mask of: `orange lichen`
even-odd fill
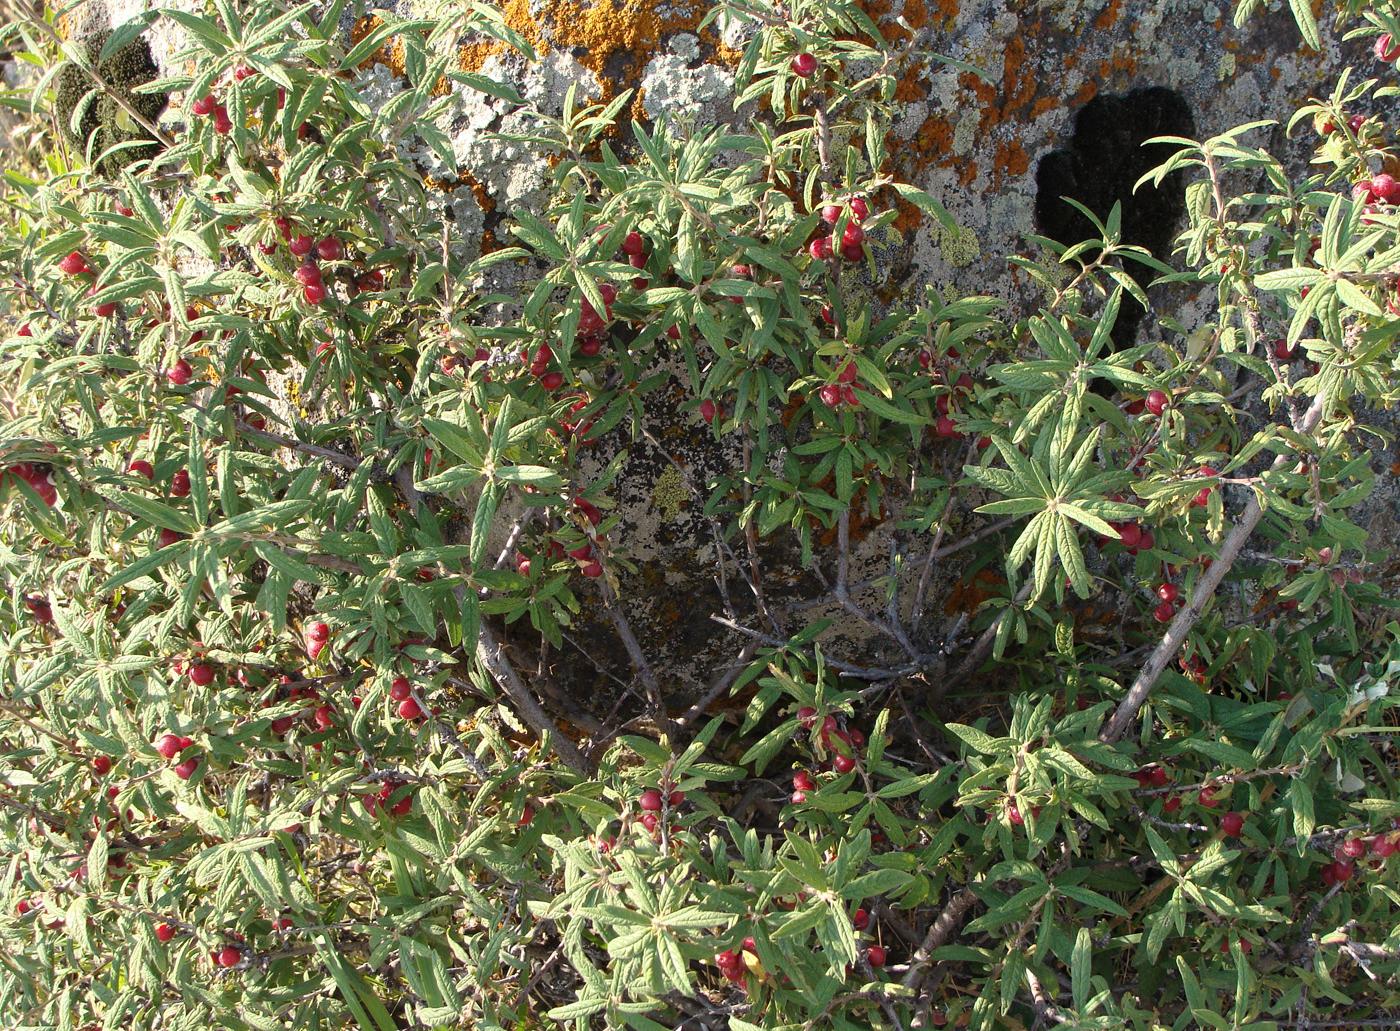
[[[1050,96],[1046,96],[1036,100],[1031,109],[1030,115],[1032,119],[1035,119],[1059,106],[1059,101],[1056,97]]]
[[[1108,31],[1115,25],[1119,17],[1121,8],[1121,0],[1109,0],[1108,4],[1093,23],[1099,31]]]
[[[357,65],[361,69],[367,69],[376,64],[384,65],[396,76],[402,76],[405,72],[404,46],[402,40],[392,37]],[[376,15],[366,15],[356,20],[351,29],[351,43],[352,47],[360,43],[383,24],[383,19]]]
[[[1026,174],[1031,160],[1018,140],[1013,140],[998,144],[994,158],[993,179],[993,189],[998,188],[1006,177],[1016,179]]]
[[[472,193],[482,211],[488,213],[496,210],[496,201],[482,183],[470,172],[470,171],[464,170],[460,173],[461,184],[467,186]]]
[[[944,605],[945,614],[951,616],[961,613],[969,615],[974,614],[981,604],[998,593],[997,589],[1006,583],[1005,579],[990,569],[982,569],[970,580],[961,581],[953,586]]]

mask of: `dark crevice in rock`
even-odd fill
[[[1067,246],[1100,236],[1088,218],[1061,198],[1072,197],[1105,221],[1116,202],[1122,205],[1122,242],[1142,247],[1165,261],[1184,211],[1184,170],[1170,173],[1158,188],[1147,184],[1133,192],[1139,179],[1178,149],[1172,143],[1143,146],[1144,140],[1167,135],[1194,137],[1195,121],[1182,95],[1163,87],[1143,87],[1122,95],[1100,94],[1079,110],[1069,147],[1045,154],[1037,169],[1036,225],[1042,234]],[[1116,350],[1131,345],[1145,313],[1137,304],[1125,302],[1111,336]],[[1138,262],[1125,261],[1126,269],[1144,288],[1156,274]]]

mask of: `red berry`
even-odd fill
[[[161,922],[155,928],[155,935],[160,942],[164,943],[168,942],[174,938],[176,934],[176,928],[166,922]]]
[[[73,250],[58,262],[59,269],[66,274],[72,276],[80,275],[90,270],[85,258],[81,252]]]
[[[653,812],[644,812],[639,821],[648,832],[654,832],[659,822],[657,814]]]
[[[740,967],[743,961],[740,955],[732,949],[728,949],[716,955],[715,960],[717,965],[723,969]]]
[[[818,61],[814,55],[807,53],[801,53],[793,57],[791,64],[792,71],[801,78],[809,78],[817,71]]]
[[[294,272],[294,277],[300,285],[304,287],[323,284],[322,273],[316,262],[308,257]]]
[[[814,790],[816,786],[809,773],[804,770],[798,770],[793,777],[793,788],[799,791],[809,791]]]
[[[790,798],[791,804],[798,805],[804,804],[807,800],[807,796],[805,792],[800,790],[796,790],[791,793]]]
[[[644,248],[644,239],[638,231],[634,230],[629,232],[622,242],[622,250],[630,256],[643,254]]]
[[[841,366],[838,372],[838,382],[842,384],[850,384],[855,382],[858,374],[858,369],[854,361],[848,361]]]
[[[127,468],[128,472],[145,477],[148,480],[153,480],[154,476],[154,470],[152,465],[148,460],[139,459],[131,462]]]
[[[870,914],[863,908],[858,908],[853,915],[852,922],[856,931],[865,931],[869,925],[870,919]]]
[[[1155,416],[1160,416],[1169,404],[1169,398],[1162,390],[1154,390],[1149,392],[1145,399],[1145,406],[1147,411]]]
[[[112,761],[110,757],[105,755],[96,755],[92,761],[92,767],[94,772],[99,776],[106,775],[111,769],[112,765]]]
[[[215,962],[221,967],[230,968],[238,964],[241,958],[241,953],[234,945],[226,945],[213,954]]]
[[[314,239],[309,235],[302,233],[290,240],[289,244],[289,248],[292,254],[298,257],[307,257],[315,245]]]
[[[597,578],[601,576],[603,571],[601,564],[595,560],[587,563],[580,570],[585,577],[592,578]]]
[[[811,729],[815,723],[816,709],[809,706],[805,706],[798,709],[797,715],[800,725],[805,729]]]
[[[952,417],[946,414],[940,415],[935,424],[935,434],[942,438],[953,438],[959,436],[956,423]]]
[[[1015,803],[1011,803],[1007,809],[1007,813],[1009,821],[1012,825],[1019,826],[1024,825],[1024,819],[1018,807]]]
[[[831,258],[833,253],[832,243],[830,237],[820,237],[810,242],[808,246],[808,252],[812,259],[819,261],[825,261]]]
[[[1377,59],[1385,63],[1400,61],[1400,43],[1392,45],[1392,38],[1389,32],[1378,37],[1374,46],[1374,53]]]
[[[188,674],[191,681],[195,686],[202,687],[206,686],[212,682],[215,674],[212,666],[206,663],[200,662],[191,665]]]
[[[236,67],[232,73],[235,80],[240,82],[252,76],[257,74],[256,70],[245,64],[241,64]]]
[[[314,720],[318,729],[323,731],[331,728],[334,724],[334,716],[333,711],[329,705],[322,705],[317,708],[314,713]]]
[[[1366,850],[1366,845],[1365,841],[1359,838],[1349,838],[1341,844],[1340,851],[1343,856],[1350,858],[1358,858],[1365,854]]]
[[[819,389],[819,396],[823,403],[830,407],[837,407],[841,402],[842,394],[839,386],[835,384],[828,384]]]
[[[1156,595],[1163,603],[1171,603],[1176,601],[1179,596],[1179,591],[1175,584],[1167,583],[1162,583],[1156,589]]]
[[[315,641],[324,642],[328,640],[330,635],[330,628],[325,622],[317,621],[307,625],[305,629],[305,635],[308,640]]]
[[[1228,812],[1222,815],[1220,822],[1221,829],[1226,836],[1233,837],[1238,837],[1242,831],[1244,826],[1244,818],[1240,814],[1233,812]]]
[[[198,116],[206,116],[212,113],[215,109],[217,103],[215,97],[211,94],[207,94],[193,101],[191,108],[192,113]]]
[[[303,287],[303,297],[308,304],[317,305],[323,302],[327,295],[327,291],[323,284],[319,283],[313,283]]]
[[[540,377],[540,382],[541,386],[550,391],[554,391],[560,388],[564,382],[564,377],[562,373],[558,372],[550,372]]]
[[[1387,173],[1381,173],[1372,177],[1372,195],[1374,199],[1387,204],[1400,204],[1400,182]]]
[[[836,772],[842,774],[849,772],[854,769],[856,763],[855,759],[849,756],[838,754],[833,759],[833,767]]]
[[[1208,786],[1198,791],[1197,802],[1204,807],[1213,809],[1220,804],[1218,799],[1214,797],[1213,789]]]
[[[189,758],[176,765],[173,770],[179,778],[183,780],[188,780],[197,770],[199,763],[199,758]]]
[[[1155,620],[1161,623],[1167,623],[1171,621],[1175,614],[1175,607],[1169,602],[1163,602],[1153,609],[1153,616]]]
[[[886,961],[886,951],[881,945],[872,945],[867,948],[866,959],[871,967],[877,969],[883,967]]]
[[[717,409],[715,403],[709,399],[704,399],[699,406],[699,413],[702,419],[707,423],[712,423],[717,413]]]
[[[1272,352],[1275,358],[1280,361],[1291,361],[1296,352],[1289,345],[1286,339],[1280,338],[1274,340],[1272,346]]]
[[[407,678],[401,676],[393,679],[389,692],[391,699],[398,701],[402,701],[410,697],[411,691],[411,685]]]
[[[333,261],[341,259],[345,254],[344,245],[337,236],[327,236],[317,243],[315,249],[320,258],[325,261]]]
[[[183,749],[182,739],[172,734],[167,733],[157,739],[155,747],[162,756],[168,760],[173,758]]]
[[[650,788],[643,791],[639,797],[639,805],[642,810],[650,812],[656,812],[661,810],[663,805],[663,799],[660,791],[654,788]]]
[[[193,369],[186,359],[180,358],[166,373],[168,382],[175,386],[182,386],[188,384],[193,376]]]
[[[865,237],[864,230],[856,221],[852,220],[847,223],[842,236],[842,250],[844,255],[847,247],[859,247],[863,244]]]
[[[397,708],[397,712],[400,717],[407,720],[415,720],[422,716],[422,709],[416,700],[411,697],[400,702]]]
[[[850,200],[849,204],[854,218],[858,221],[862,221],[869,215],[869,209],[867,201],[861,197],[855,197]]]
[[[228,117],[226,107],[221,104],[216,104],[214,111],[214,129],[217,134],[221,135],[225,135],[231,131],[232,123]]]
[[[1174,812],[1180,808],[1182,802],[1181,797],[1177,796],[1169,799],[1164,803],[1163,808],[1164,812],[1169,813]]]
[[[840,250],[842,256],[846,261],[855,262],[861,260],[864,255],[862,245],[843,242]]]

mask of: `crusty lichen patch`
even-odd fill
[[[653,485],[651,500],[664,521],[672,521],[678,516],[689,500],[689,493],[683,478],[674,466],[668,464]]]

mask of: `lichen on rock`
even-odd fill
[[[152,158],[159,149],[150,132],[131,116],[118,100],[118,95],[148,122],[154,124],[167,104],[168,92],[138,92],[136,88],[155,80],[159,73],[147,43],[140,36],[101,60],[102,49],[112,34],[108,31],[93,31],[72,42],[82,58],[82,64],[72,61],[66,62],[55,77],[54,102],[60,129],[70,144],[89,157],[105,174],[112,174],[131,163]],[[82,65],[93,69],[108,89],[102,88]],[[133,142],[141,145],[120,147]]]

